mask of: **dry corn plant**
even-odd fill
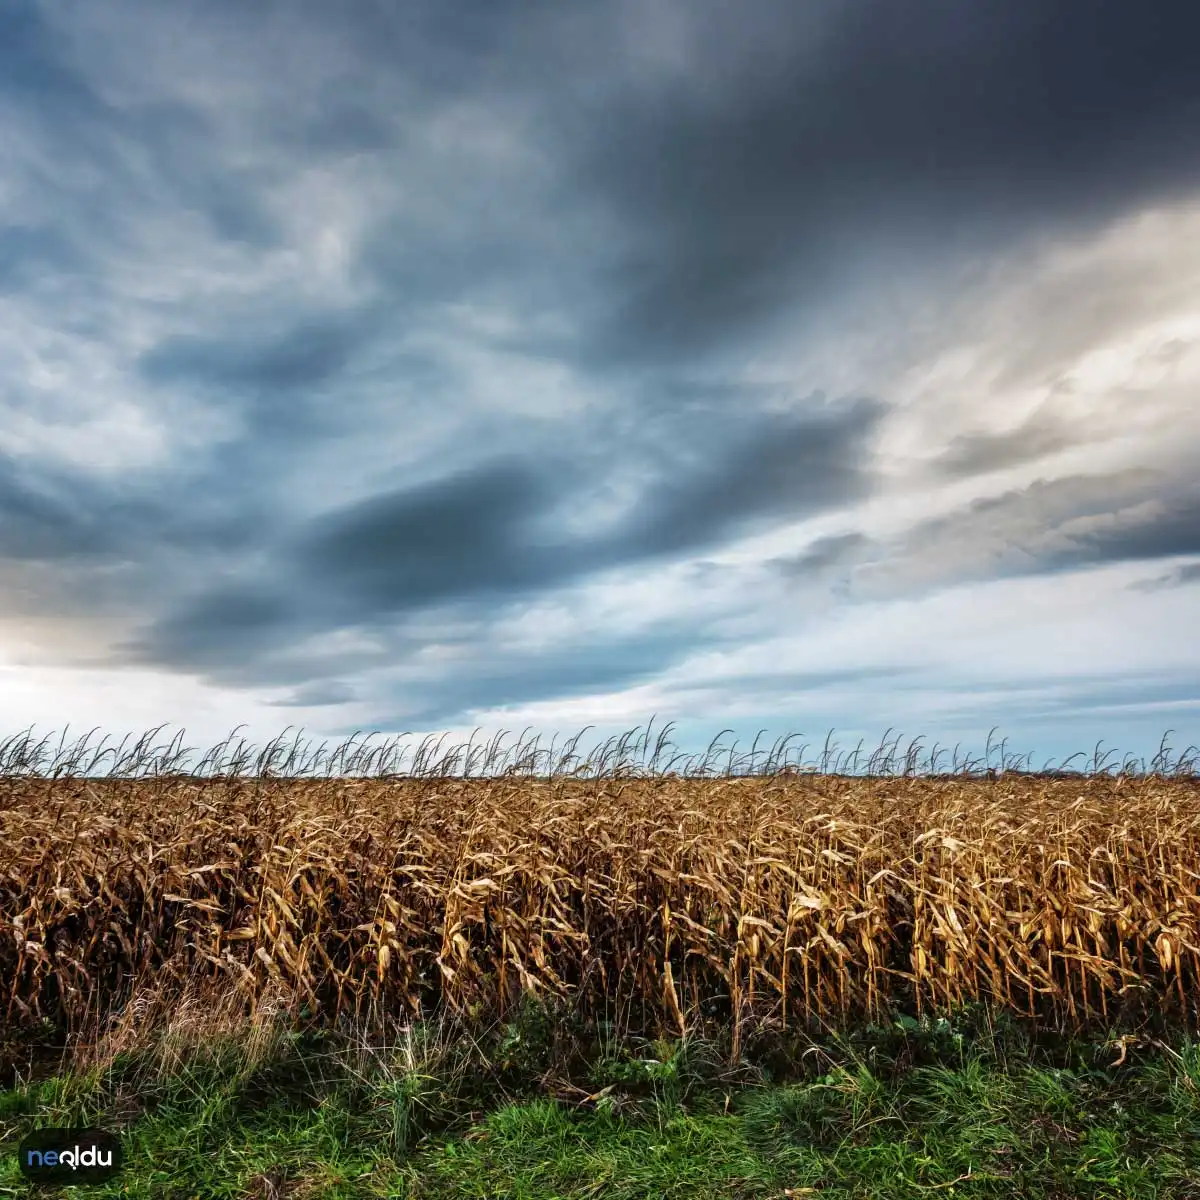
[[[784,1024],[841,1023],[902,1007],[918,1012],[980,999],[1068,1028],[1150,1004],[1192,1014],[1200,976],[1200,785],[1188,771],[1047,773],[961,768],[954,774],[916,773],[911,749],[899,774],[878,751],[862,776],[810,769],[772,761],[758,774],[689,772],[638,773],[621,754],[591,757],[584,769],[536,774],[537,754],[502,772],[476,775],[470,750],[457,777],[458,754],[400,775],[373,751],[374,773],[352,775],[344,751],[321,779],[259,759],[250,773],[244,752],[232,770],[182,773],[176,751],[139,777],[143,743],[106,778],[78,770],[79,758],[42,774],[27,742],[0,752],[0,1013],[11,1028],[44,1020],[77,1031],[140,1023],[134,981],[153,981],[158,998],[220,993],[237,1009],[265,1018],[271,1003],[328,1017],[506,1011],[522,994],[571,998],[586,1013],[633,1005],[646,1023],[682,1031],[692,1013],[725,1005],[737,1022],[742,1013],[770,1011]]]

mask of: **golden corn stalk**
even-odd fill
[[[665,1028],[678,1029],[706,1004],[774,1010],[786,1023],[877,1016],[897,1004],[919,1012],[984,998],[1024,1015],[1077,1027],[1138,1002],[1193,1011],[1200,977],[1200,784],[1160,777],[860,778],[789,774],[748,778],[208,779],[174,776],[152,780],[0,779],[0,1021],[12,1027],[46,1018],[69,1025],[121,1001],[131,980],[207,977],[246,989],[247,999],[283,991],[319,1012],[505,1009],[521,994],[569,997],[592,1013],[631,1003]]]

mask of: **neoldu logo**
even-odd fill
[[[23,1176],[36,1183],[84,1185],[103,1182],[113,1177],[121,1167],[122,1158],[120,1140],[116,1135],[97,1129],[67,1129],[55,1128],[36,1130],[22,1142],[18,1152],[19,1168]]]

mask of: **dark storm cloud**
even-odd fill
[[[868,444],[885,409],[878,403],[864,400],[817,419],[775,418],[758,421],[759,427],[737,439],[719,457],[676,479],[665,475],[648,494],[627,534],[626,545],[633,556],[702,549],[720,539],[758,527],[809,515],[862,498],[869,491]]]
[[[564,578],[573,564],[556,561],[555,551],[521,545],[519,526],[535,514],[552,481],[539,479],[531,463],[494,462],[414,488],[378,496],[316,520],[300,541],[293,569],[328,588],[353,594],[355,606],[364,612],[402,611],[477,592],[503,592]]]
[[[204,213],[220,236],[262,249],[279,244],[280,230],[264,194],[299,165],[356,154],[390,152],[406,196],[429,199],[439,220],[406,202],[379,213],[358,252],[359,267],[405,308],[461,296],[496,281],[514,304],[561,304],[578,326],[554,350],[597,372],[685,363],[764,329],[800,300],[820,304],[855,272],[891,271],[898,255],[914,261],[1049,225],[1082,224],[1196,181],[1200,167],[1200,84],[1193,51],[1200,22],[1192,6],[1168,0],[1148,12],[1111,0],[1091,7],[1085,26],[1069,0],[984,0],[967,8],[935,0],[901,8],[875,0],[763,4],[750,11],[709,3],[597,8],[567,15],[559,6],[357,6],[334,16],[317,4],[296,4],[272,17],[224,4],[213,9],[246,46],[263,45],[263,71],[274,70],[272,46],[299,31],[359,55],[358,70],[311,82],[292,64],[296,104],[267,103],[247,129],[265,153],[231,160],[211,115],[172,100],[120,109],[104,103],[68,64],[53,35],[29,6],[16,6],[10,87],[65,107],[52,134],[63,146],[116,173],[101,193],[110,210],[125,198],[154,199]],[[478,154],[475,144],[417,134],[451,104],[475,104],[538,154],[539,169]],[[678,69],[642,64],[637,47],[663,13],[678,20]],[[132,142],[145,162],[139,175],[114,150]],[[372,107],[347,98],[350,79]]]
[[[1068,566],[1079,560],[1092,563],[1152,560],[1180,555],[1200,554],[1200,492],[1189,495],[1165,497],[1157,511],[1147,514],[1144,519],[1131,518],[1127,525],[1111,529],[1100,529],[1080,535],[1080,550],[1062,555],[1055,565]]]
[[[158,345],[144,356],[139,366],[147,379],[156,383],[194,383],[225,388],[284,391],[320,386],[344,371],[353,354],[369,334],[356,323],[308,321],[279,335],[268,335],[252,340],[241,339],[235,334],[223,339],[181,337]]]
[[[1174,486],[1157,472],[1136,469],[1104,476],[1073,476],[1053,481],[1039,480],[1026,487],[975,500],[960,510],[919,522],[900,537],[874,540],[853,533],[813,544],[814,562],[805,568],[805,556],[774,560],[769,566],[788,577],[830,565],[865,564],[860,580],[871,580],[868,593],[877,586],[907,592],[967,582],[1052,574],[1127,562],[1142,562],[1200,553],[1200,494],[1193,485]],[[1169,581],[1182,584],[1192,576],[1192,569],[1184,566]]]
[[[248,452],[255,459],[273,458],[278,465],[286,443],[301,442],[313,447],[320,437],[336,434],[345,427],[349,403],[331,401],[332,390],[343,383],[363,353],[379,340],[379,314],[356,311],[353,315],[339,314],[298,315],[281,331],[276,321],[257,331],[234,331],[222,336],[181,336],[160,343],[142,356],[137,366],[141,376],[154,385],[170,388],[180,394],[201,396],[216,409],[234,412],[243,428],[234,454]]]
[[[1183,491],[1156,490],[1147,498],[1147,488],[1132,486],[1128,475],[1108,477],[1072,477],[1050,483],[1039,481],[1029,487],[972,504],[966,512],[916,528],[910,537],[915,545],[925,536],[952,531],[960,538],[1009,538],[1017,555],[1029,555],[1031,568],[1044,572],[1064,570],[1122,562],[1146,561],[1200,553],[1200,493],[1193,487]],[[1106,483],[1112,488],[1107,497],[1102,493]]]
[[[1079,229],[1144,201],[1165,198],[1200,180],[1199,17],[1175,0],[1147,8],[1101,0],[1083,16],[1070,0],[766,1],[752,9],[707,1],[576,7],[426,1],[403,5],[0,4],[0,149],[16,215],[0,230],[0,292],[30,297],[49,281],[60,287],[31,323],[108,351],[106,385],[156,406],[231,419],[235,433],[120,481],[0,460],[0,557],[59,564],[77,582],[78,612],[87,616],[89,568],[134,563],[125,609],[143,623],[121,662],[193,671],[235,686],[295,687],[285,703],[336,705],[353,699],[346,676],[417,648],[380,631],[427,611],[461,610],[481,628],[508,607],[607,571],[708,551],[749,533],[868,499],[883,401],[863,401],[824,412],[741,379],[776,321],[823,312],[855,287],[884,296],[903,272],[1001,246],[1023,234]],[[1197,500],[1181,493],[1160,511],[1066,481],[984,503],[923,525],[893,548],[934,573],[983,576],[1197,552]],[[415,691],[413,720],[451,720],[465,708],[569,695],[646,678],[704,642],[680,631],[560,647],[551,655],[481,651],[472,666]],[[429,415],[452,417],[485,453],[464,464],[419,462],[421,478],[312,518],[327,440],[339,428],[411,467]],[[965,435],[942,458],[943,474],[957,478],[1048,455],[1077,437],[1042,413],[1011,434]],[[501,437],[506,391],[530,364],[565,368],[529,431]],[[845,567],[885,548],[848,532],[777,566],[794,577]],[[567,521],[610,475],[628,484],[629,506],[612,522],[568,538],[553,523]],[[327,228],[344,239],[346,271],[325,265],[345,301],[305,299],[315,269],[310,240]],[[381,647],[339,653],[297,647],[324,634],[365,627]],[[474,356],[496,364],[496,413],[472,391]],[[291,514],[288,475],[303,454],[303,516]],[[590,407],[585,421],[552,421],[559,399]],[[13,410],[38,402],[22,379],[0,401]],[[81,353],[76,380],[104,356]]]
[[[141,661],[241,676],[254,664],[263,667],[298,637],[325,629],[377,623],[441,605],[469,605],[476,612],[558,588],[605,569],[635,565],[720,543],[735,531],[821,510],[862,493],[870,483],[861,448],[880,416],[879,406],[862,401],[808,417],[762,419],[719,453],[707,443],[727,430],[692,439],[707,451],[695,463],[665,466],[653,456],[651,475],[627,515],[611,530],[570,541],[537,532],[537,519],[569,507],[603,465],[582,468],[561,452],[501,456],[428,481],[380,494],[314,518],[296,531],[278,533],[266,567],[249,579],[234,575],[179,603],[125,648]]]
[[[265,639],[281,630],[290,610],[287,600],[275,590],[246,584],[210,593],[189,609],[186,621],[165,622],[163,631],[173,637],[175,646],[183,653],[203,644],[212,629],[219,629],[226,641],[227,653],[244,658],[247,652],[260,653],[269,648]]]
[[[573,164],[579,186],[625,230],[631,248],[612,264],[609,319],[586,349],[598,361],[678,361],[761,328],[791,300],[819,304],[867,255],[886,273],[899,261],[925,263],[1034,229],[1080,228],[1200,180],[1200,11],[1178,0],[1144,10],[1113,0],[1089,7],[1086,22],[1070,0],[991,0],[966,6],[939,1],[906,5],[855,0],[835,5],[690,6],[683,21],[693,35],[687,71],[628,86],[599,111],[580,101],[562,106],[581,146]]]
[[[93,506],[98,489],[73,483],[69,478],[30,478],[31,472],[8,456],[0,456],[0,556],[9,559],[58,561],[105,556],[114,550],[113,535]]]
[[[255,612],[264,613],[263,594],[248,595],[242,582],[234,583],[228,596],[213,587],[213,579],[231,576],[231,567],[248,554],[261,554],[270,543],[272,529],[282,525],[285,506],[272,502],[235,475],[226,476],[227,463],[172,464],[160,472],[133,473],[119,481],[99,479],[78,467],[37,465],[0,454],[0,582],[4,583],[3,607],[38,618],[50,615],[85,621],[115,618],[165,621],[182,659],[193,653],[198,632],[174,624],[189,592],[203,586],[202,628],[232,627],[229,646],[239,645],[252,658],[260,646],[253,633]],[[108,665],[157,660],[136,643],[131,657],[122,659],[123,649]]]
[[[474,591],[559,584],[586,571],[635,563],[712,546],[755,523],[768,525],[845,503],[868,490],[871,478],[864,449],[883,411],[878,404],[861,401],[822,414],[747,419],[690,438],[701,452],[691,461],[652,457],[650,478],[615,531],[577,542],[539,546],[522,527],[546,509],[567,507],[587,480],[583,469],[568,469],[567,458],[485,463],[481,468],[410,491],[378,498],[319,522],[307,538],[298,563],[323,577],[362,583],[363,593],[398,607],[457,597]]]
[[[0,455],[0,558],[55,564],[72,569],[153,556],[165,548],[187,551],[221,548],[236,549],[244,546],[245,523],[254,502],[231,488],[223,495],[186,479],[142,481],[140,485],[105,483],[77,469],[42,467],[36,470],[6,455]]]

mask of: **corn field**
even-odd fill
[[[682,1031],[699,1014],[769,1012],[786,1025],[848,1022],[901,1009],[919,1014],[981,999],[1068,1029],[1156,1006],[1194,1017],[1200,988],[1200,782],[1182,758],[1174,770],[1028,773],[963,764],[955,774],[919,773],[874,756],[866,775],[770,763],[759,773],[639,773],[623,761],[590,758],[585,769],[535,774],[535,758],[498,774],[453,773],[447,758],[410,773],[350,774],[343,759],[323,777],[275,770],[274,759],[204,773],[172,770],[179,757],[160,754],[148,773],[144,743],[105,777],[79,768],[80,758],[43,772],[28,740],[0,749],[0,1012],[9,1029],[48,1021],[67,1029],[116,1010],[139,981],[207,981],[217,989],[241,988],[249,1006],[268,993],[330,1018],[353,1013],[506,1012],[523,993],[568,999],[592,1015],[625,1006],[661,1029]]]

